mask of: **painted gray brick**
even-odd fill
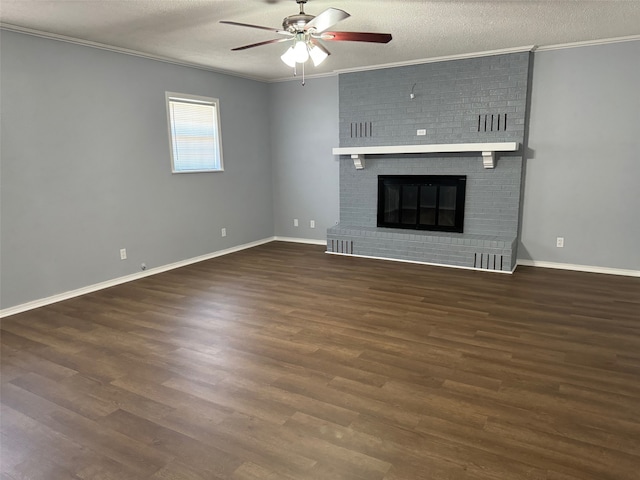
[[[354,254],[473,267],[474,255],[500,255],[504,270],[512,270],[511,260],[516,258],[522,166],[522,157],[516,154],[498,156],[496,169],[483,169],[480,155],[462,155],[439,155],[372,156],[367,158],[365,170],[356,171],[348,158],[342,160],[340,166],[340,224],[328,230],[328,250],[339,241],[354,245]],[[343,74],[339,76],[340,128],[340,147],[354,146],[516,141],[523,143],[526,124],[527,84],[529,65],[529,52]],[[380,229],[376,228],[377,206],[377,176],[388,174],[433,175],[467,175],[467,185],[464,234],[448,234]],[[478,132],[478,115],[508,114],[507,130]],[[373,136],[364,138],[351,138],[351,123],[366,122],[373,124]],[[420,128],[426,130],[427,135],[418,137],[415,131]],[[415,100],[408,96],[415,83]]]
[[[513,115],[517,116],[516,108],[526,106],[526,90],[529,53],[515,53],[508,55],[494,56],[450,62],[441,62],[340,75],[341,146],[358,146],[363,139],[346,138],[346,134],[351,122],[367,121],[366,116],[374,113],[377,127],[374,137],[378,139],[378,144],[393,145],[393,138],[406,137],[413,142],[442,143],[450,138],[457,138],[461,141],[476,141],[468,130],[458,128],[455,136],[447,136],[450,132],[437,130],[437,124],[442,121],[442,115],[460,113],[471,114],[490,113],[495,108],[506,106],[513,107]],[[429,138],[416,137],[414,129],[418,124],[422,128],[436,128]],[[508,133],[508,140],[521,141],[524,129],[520,128]],[[409,94],[414,83],[416,98],[411,101]],[[524,119],[524,109],[521,115]]]

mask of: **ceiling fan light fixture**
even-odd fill
[[[313,44],[309,50],[309,54],[313,62],[314,66],[319,66],[328,56],[325,50],[324,50]]]
[[[294,58],[296,63],[305,63],[309,58],[309,50],[307,44],[304,40],[297,40],[293,48],[293,52]]]
[[[292,47],[291,45],[280,58],[285,64],[292,68],[294,68],[296,63],[294,49],[293,45]]]

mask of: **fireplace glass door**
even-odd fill
[[[459,232],[463,232],[466,176],[379,176],[378,193],[378,217],[377,226],[384,227]]]

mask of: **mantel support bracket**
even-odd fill
[[[352,154],[351,157],[353,160],[354,165],[356,169],[357,170],[364,169],[365,165],[365,159],[363,154]]]
[[[482,153],[483,165],[485,169],[493,169],[495,166],[495,152],[493,151],[483,151]]]

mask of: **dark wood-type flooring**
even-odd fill
[[[440,479],[631,480],[640,478],[640,278],[635,278],[520,267],[514,276],[327,255],[322,247],[275,242],[2,319],[1,479],[198,480],[224,479],[245,480],[387,480]]]

